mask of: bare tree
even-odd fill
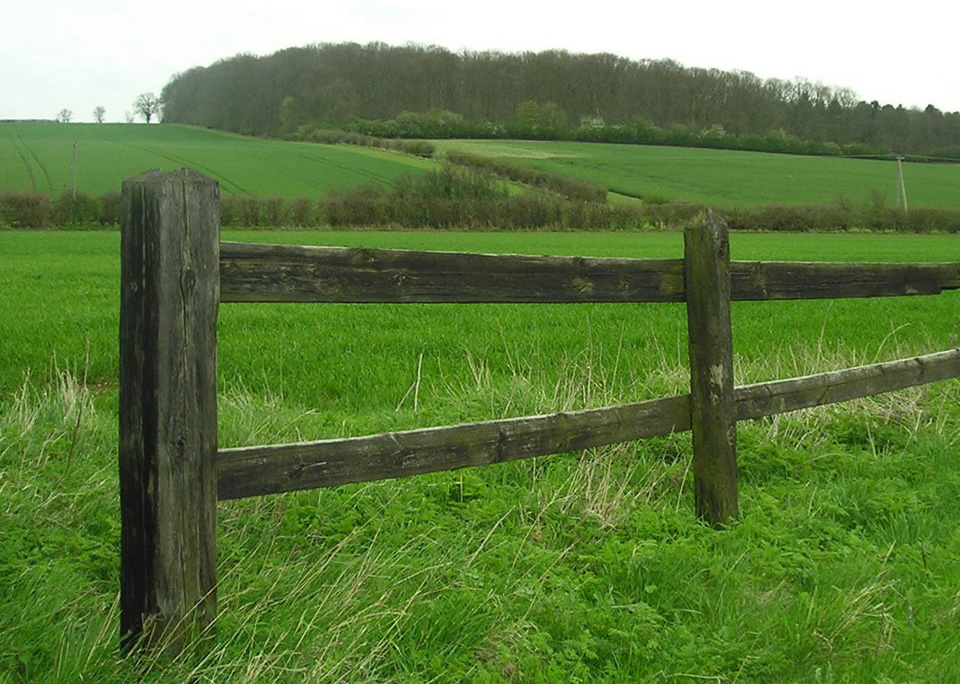
[[[71,110],[64,108],[59,111],[56,117],[56,121],[60,123],[70,123],[73,114]]]
[[[151,92],[139,94],[133,104],[135,112],[144,118],[147,124],[149,124],[153,115],[157,115],[160,113],[162,104],[161,99]]]
[[[130,124],[134,123],[135,118],[133,113],[128,110],[129,111],[125,111],[124,115],[124,119],[126,123]]]
[[[104,123],[104,119],[106,110],[103,106],[96,106],[93,111],[93,115],[96,122],[101,124]]]

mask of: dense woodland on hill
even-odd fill
[[[573,54],[559,50],[537,53],[453,52],[437,47],[412,46],[398,47],[376,44],[324,44],[286,49],[265,57],[243,54],[173,76],[163,91],[164,120],[257,135],[287,135],[317,127],[344,128],[375,135],[411,137],[533,137],[697,145],[827,154],[888,152],[960,158],[960,113],[943,113],[931,104],[923,110],[859,100],[851,90],[800,80],[761,79],[750,73],[686,67],[669,60],[636,61],[609,54]]]

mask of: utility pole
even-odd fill
[[[71,167],[72,171],[72,197],[74,201],[77,199],[77,143],[76,139],[73,143],[72,158],[72,163]]]
[[[904,158],[903,156],[897,156],[898,168],[898,176],[899,180],[898,185],[899,187],[898,204],[902,198],[904,211],[908,214],[908,205],[902,165]]]

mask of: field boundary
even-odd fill
[[[176,652],[196,636],[213,633],[216,614],[216,506],[220,500],[484,465],[692,430],[695,513],[708,524],[722,529],[738,516],[737,421],[883,393],[960,376],[960,348],[902,360],[741,387],[734,387],[730,300],[760,300],[925,295],[960,289],[960,264],[863,264],[730,262],[727,227],[716,214],[707,211],[685,228],[683,260],[604,259],[580,257],[537,257],[220,243],[220,191],[216,181],[185,169],[176,173],[149,172],[124,181],[122,197],[120,360],[121,631],[124,641]],[[235,302],[686,302],[689,335],[690,393],[627,405],[318,442],[218,450],[216,373],[217,353],[216,322],[220,303]]]

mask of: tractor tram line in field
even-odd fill
[[[39,168],[44,177],[50,196],[53,197],[54,193],[54,186],[50,175],[46,167],[31,147],[23,140],[21,136],[16,135],[20,145],[27,151]]]
[[[9,137],[13,146],[23,163],[29,177],[30,183],[30,192],[37,193],[37,185],[35,175],[31,166],[22,148],[23,144],[20,136],[15,136],[11,134]]]
[[[384,178],[369,170],[358,167],[354,167],[338,162],[320,157],[299,154],[298,156],[308,161],[319,164],[320,166],[337,169],[344,172],[362,176],[377,184],[389,184]]]
[[[230,186],[232,194],[248,196],[252,195],[253,193],[234,182],[225,176],[211,169],[207,166],[194,161],[188,160],[154,148],[141,146],[130,143],[121,143],[124,145],[143,152],[156,155],[183,167],[193,167],[202,171],[219,181],[223,185]]]

